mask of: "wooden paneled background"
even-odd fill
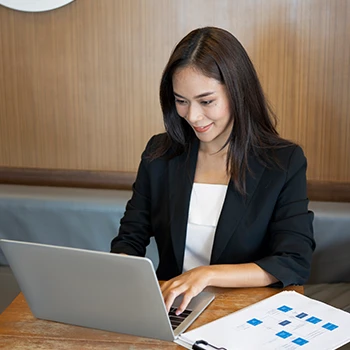
[[[240,40],[250,55],[256,67],[267,95],[279,118],[279,130],[282,135],[301,144],[308,158],[308,179],[317,193],[323,187],[331,198],[332,189],[350,193],[350,0],[97,0],[78,0],[57,10],[40,13],[23,13],[0,6],[0,152],[1,182],[20,182],[26,179],[63,178],[78,186],[80,173],[82,186],[86,174],[98,188],[100,179],[109,187],[119,187],[115,183],[127,175],[133,178],[144,146],[151,135],[164,131],[158,97],[158,87],[162,71],[173,47],[183,36],[196,27],[210,25],[219,26],[229,30]]]

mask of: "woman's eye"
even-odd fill
[[[204,105],[209,105],[214,101],[212,100],[208,100],[206,101],[201,101],[201,104]]]
[[[183,105],[187,102],[185,100],[175,99],[175,103],[181,105]]]

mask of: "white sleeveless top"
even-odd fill
[[[228,185],[194,183],[192,190],[190,202],[188,220],[184,258],[183,271],[184,272],[196,267],[210,264],[211,255],[214,239],[216,229],[224,201]]]

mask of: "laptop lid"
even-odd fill
[[[96,251],[9,240],[0,240],[0,245],[34,316],[38,318],[104,330],[172,341],[190,325],[214,298],[214,294],[203,292],[193,299],[188,308],[192,311],[185,321],[174,331],[171,326],[152,262],[146,258],[114,254],[105,252]]]

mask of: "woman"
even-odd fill
[[[192,298],[208,286],[229,287],[254,287],[271,285],[284,286],[304,283],[308,278],[312,253],[315,246],[312,227],[313,213],[309,211],[306,186],[306,160],[301,147],[279,137],[275,128],[274,117],[267,104],[255,70],[245,50],[235,37],[225,30],[213,27],[207,27],[192,31],[176,46],[163,73],[160,88],[160,98],[166,133],[152,137],[143,153],[132,195],[121,223],[119,234],[112,242],[111,252],[143,256],[151,236],[155,237],[159,253],[158,279],[167,281],[161,287],[166,306],[168,310],[177,296],[182,295],[183,300],[177,311],[178,315],[184,310]]]

